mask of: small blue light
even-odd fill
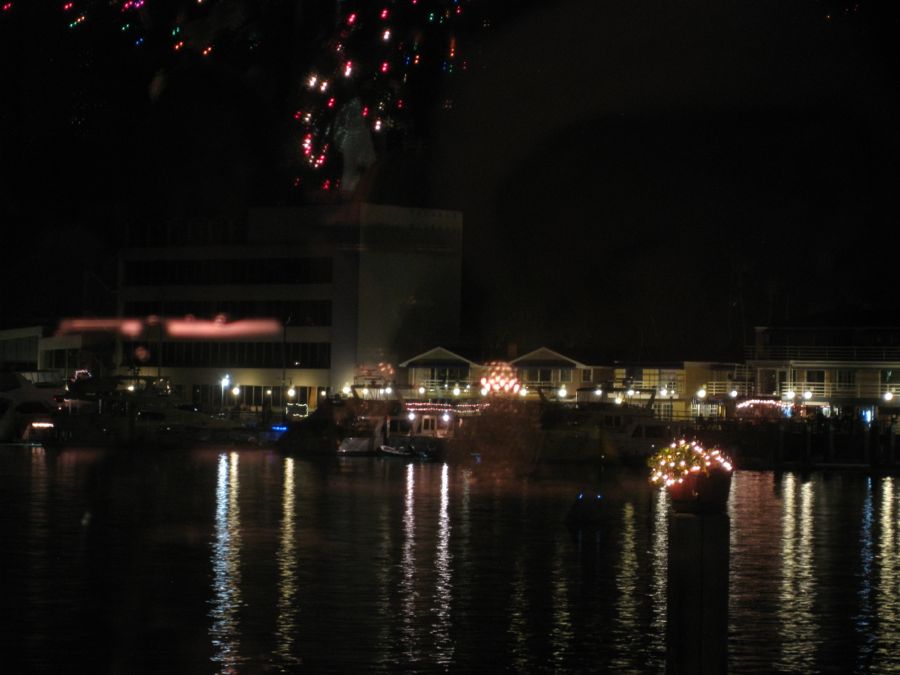
[[[578,498],[579,500],[583,499],[583,493],[579,493]]]
[[[276,431],[285,431],[287,430],[287,426],[275,425],[271,426],[271,430]]]

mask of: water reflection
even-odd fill
[[[613,663],[617,670],[624,670],[634,667],[633,658],[640,640],[638,628],[638,600],[637,596],[638,566],[635,525],[635,513],[633,504],[629,502],[624,505],[622,518],[623,524],[620,547],[620,564],[617,576],[617,583],[619,594],[616,601],[616,610],[617,614],[616,631],[619,635],[617,641],[620,653]]]
[[[799,489],[800,497],[799,511],[797,505],[797,480],[793,474],[787,474],[783,482],[782,548],[781,552],[782,572],[779,609],[781,641],[780,669],[797,672],[807,672],[812,669],[818,641],[816,618],[813,613],[815,571],[813,567],[813,549],[814,521],[812,517],[814,491],[812,481],[801,482]]]
[[[661,672],[664,668],[668,496],[649,487],[643,474],[628,485],[628,499],[609,501],[597,544],[592,528],[581,528],[573,542],[562,521],[572,493],[568,482],[498,480],[474,467],[392,463],[363,458],[337,466],[265,453],[113,453],[97,455],[4,449],[0,456],[0,536],[5,585],[1,603],[16,620],[6,627],[5,644],[17,646],[20,664],[6,662],[8,672],[65,672],[64,660],[93,658],[92,672],[293,672],[483,671],[487,663],[514,672]],[[900,568],[899,478],[813,473],[806,484],[796,474],[737,472],[732,487],[731,611],[729,617],[729,672],[900,672]]]
[[[282,516],[278,550],[276,555],[278,567],[278,596],[276,626],[277,646],[276,654],[279,658],[279,665],[286,669],[299,664],[300,660],[295,653],[295,635],[298,625],[297,590],[297,571],[294,516],[295,510],[295,470],[293,458],[287,457],[284,461],[284,473],[282,499]]]
[[[668,544],[668,505],[666,489],[657,489],[654,504],[654,512],[652,536],[651,587],[651,597],[653,601],[651,611],[651,632],[652,638],[651,647],[654,653],[661,655],[665,653],[665,644],[667,597]]]
[[[511,639],[512,661],[516,671],[523,672],[532,661],[530,649],[531,642],[527,619],[529,612],[524,564],[520,558],[514,562],[515,568],[512,581],[512,593],[510,599],[510,624],[508,631]]]
[[[564,553],[561,541],[557,541],[556,549],[553,561],[552,584],[553,622],[550,638],[552,652],[551,655],[553,666],[558,669],[564,667],[573,636],[573,628],[568,598],[568,582],[564,564]]]
[[[232,451],[229,455],[221,454],[218,459],[216,498],[215,535],[212,558],[214,596],[212,602],[210,635],[214,652],[212,660],[218,664],[222,673],[236,673],[238,664],[243,660],[239,653],[238,615],[242,604],[240,569],[241,542],[240,527],[238,461],[238,453]]]
[[[897,559],[897,528],[895,510],[895,482],[893,477],[887,477],[882,480],[880,525],[881,531],[878,561],[879,575],[877,598],[877,615],[878,619],[877,646],[874,656],[873,670],[885,670],[896,652],[896,636],[900,613],[898,609],[898,597],[900,597],[897,568],[900,563]]]
[[[414,662],[417,655],[416,636],[416,625],[418,621],[415,604],[415,529],[414,496],[415,482],[414,465],[411,463],[406,466],[406,486],[404,502],[403,533],[403,544],[401,557],[400,582],[401,610],[401,634],[406,655],[410,662]]]
[[[442,466],[441,479],[440,505],[435,565],[436,570],[435,605],[434,609],[437,619],[433,633],[436,662],[441,665],[449,665],[452,661],[454,648],[450,636],[450,616],[452,591],[451,570],[451,557],[449,547],[450,532],[449,505],[449,487],[448,464]]]
[[[858,599],[859,609],[854,619],[854,626],[861,644],[857,660],[857,671],[863,670],[870,661],[874,645],[874,636],[871,629],[873,620],[872,601],[872,574],[874,558],[873,511],[872,479],[867,477],[865,498],[863,503],[861,528],[859,544],[860,548],[860,563]]]

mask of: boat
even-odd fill
[[[112,377],[108,378],[87,378],[70,382],[60,405],[61,412],[56,416],[52,438],[47,438],[45,442],[69,445],[128,446],[151,446],[158,447],[191,446],[208,442],[225,443],[255,443],[259,441],[258,430],[248,428],[237,421],[218,415],[205,413],[192,403],[180,399],[173,395],[164,380],[147,377]]]
[[[0,373],[0,442],[8,443],[23,442],[37,442],[51,437],[55,434],[56,420],[60,412],[62,398],[65,392],[61,385],[44,386],[33,383],[18,373]]]
[[[674,434],[668,421],[656,419],[650,406],[608,403],[589,403],[567,408],[546,409],[542,415],[541,422],[543,437],[538,456],[543,461],[564,462],[599,456],[607,461],[625,463],[641,463],[656,451],[660,445],[668,443]]]
[[[443,436],[438,436],[438,426],[428,421],[435,421],[436,417],[425,415],[417,415],[411,412],[404,415],[385,416],[375,425],[373,442],[377,447],[377,452],[380,456],[413,459],[437,459],[444,455]]]

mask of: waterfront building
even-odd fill
[[[805,327],[756,327],[754,343],[747,347],[747,364],[754,370],[757,392],[809,409],[821,410],[826,415],[837,413],[859,414],[869,420],[882,416],[896,415],[900,406],[900,327]]]
[[[399,363],[400,368],[405,369],[405,380],[410,396],[421,398],[457,399],[470,398],[479,395],[480,381],[486,370],[484,365],[459,354],[439,346]]]
[[[76,371],[85,370],[96,376],[102,376],[112,371],[112,355],[113,337],[111,333],[95,333],[63,334],[44,326],[29,326],[19,328],[0,330],[0,369],[19,373],[31,382],[62,382],[73,376]]]
[[[460,311],[462,219],[457,212],[358,203],[287,208],[261,208],[250,211],[244,235],[232,234],[226,241],[180,242],[137,241],[119,254],[118,311],[120,318],[140,318],[148,328],[137,337],[118,340],[116,359],[122,374],[145,374],[168,378],[175,392],[206,407],[280,407],[292,401],[315,408],[321,396],[337,393],[352,385],[360,373],[376,371],[380,364],[396,364],[403,354],[415,353],[439,340],[457,339]],[[207,321],[224,316],[226,322],[263,318],[275,320],[280,327],[276,334],[219,340],[207,337],[175,338],[151,317],[190,317]]]

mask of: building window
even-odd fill
[[[825,380],[825,370],[806,370],[806,382],[810,384],[824,384]]]
[[[442,383],[456,383],[468,380],[469,374],[469,369],[466,365],[459,367],[440,367],[430,369],[430,379]]]
[[[836,380],[838,385],[843,385],[850,386],[855,385],[856,377],[856,371],[848,369],[840,369],[836,371]]]
[[[126,263],[124,273],[124,286],[205,285],[312,284],[332,283],[332,262],[330,258],[274,258],[270,259],[195,260],[133,260]]]
[[[590,383],[592,380],[592,373],[591,369],[582,369],[582,375],[581,379],[582,383]]]
[[[548,368],[527,368],[526,373],[527,381],[534,383],[550,383],[552,380],[552,371]]]
[[[559,372],[560,374],[560,382],[565,383],[572,383],[572,368],[561,368]]]

